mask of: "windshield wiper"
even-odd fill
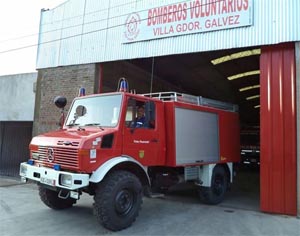
[[[86,126],[96,126],[100,128],[101,130],[105,130],[101,127],[101,124],[99,123],[90,123],[83,125]]]
[[[85,124],[84,126],[100,126],[100,123],[87,123],[89,124]]]
[[[71,127],[81,125],[77,123],[74,123],[70,124],[66,125],[66,126]]]

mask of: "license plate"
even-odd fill
[[[41,177],[40,180],[41,183],[52,186],[55,186],[55,180],[54,179],[44,178],[46,177]]]

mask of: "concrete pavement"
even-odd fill
[[[125,230],[117,232],[110,232],[97,223],[93,215],[92,207],[93,201],[92,197],[84,194],[78,202],[73,208],[62,211],[54,211],[45,206],[39,199],[37,188],[36,184],[23,184],[13,179],[2,178],[0,180],[0,236],[25,235],[96,235],[210,235],[292,235],[290,236],[299,235],[300,229],[300,220],[294,217],[266,214],[237,205],[233,205],[232,199],[217,206],[212,206],[201,204],[196,196],[191,191],[190,194],[175,193],[167,195],[164,199],[154,199],[144,198],[144,202],[139,216],[134,224],[129,228]]]

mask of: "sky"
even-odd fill
[[[32,45],[37,45],[40,19],[40,15],[41,9],[52,9],[68,0],[2,0],[0,4],[0,75],[6,75],[23,73],[34,72],[36,71],[36,62],[37,46],[28,47],[27,49],[13,50],[15,49]]]

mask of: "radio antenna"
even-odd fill
[[[152,93],[153,85],[153,80],[154,66],[154,57],[152,57],[152,63],[151,74],[151,78],[150,91],[150,95]]]

